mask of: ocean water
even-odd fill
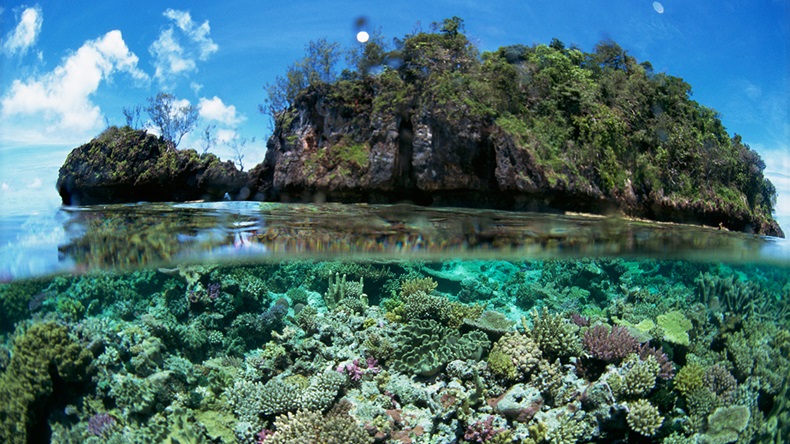
[[[0,219],[0,442],[117,443],[547,443],[602,442],[711,443],[785,442],[790,434],[790,249],[786,241],[699,227],[580,215],[553,215],[399,205],[294,205],[226,202],[222,203],[144,204],[65,208],[40,216],[9,215]]]

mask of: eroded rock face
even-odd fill
[[[541,211],[573,211],[606,214],[616,213],[662,221],[696,223],[761,234],[784,236],[776,221],[760,221],[748,212],[724,209],[704,202],[677,202],[655,193],[641,194],[628,184],[615,194],[607,194],[590,181],[579,175],[570,166],[546,167],[536,157],[538,140],[517,140],[493,121],[471,115],[462,104],[439,107],[432,103],[414,104],[407,109],[383,111],[373,106],[376,91],[370,91],[367,104],[355,99],[353,110],[349,108],[349,100],[337,99],[318,88],[300,96],[293,107],[283,115],[267,145],[268,149],[264,162],[250,171],[250,187],[253,199],[289,202],[321,202],[325,201],[387,203],[406,201],[421,204]]]
[[[249,196],[247,174],[236,169],[231,161],[222,162],[214,155],[199,156],[194,150],[178,150],[168,149],[167,144],[157,137],[140,130],[111,127],[90,142],[73,150],[60,170],[56,187],[65,205],[81,205],[146,201],[181,201],[202,199],[221,200],[227,193],[230,198],[245,199]]]

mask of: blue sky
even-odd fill
[[[786,0],[739,1],[617,0],[531,1],[349,1],[345,2],[307,1],[162,2],[158,1],[115,2],[11,1],[1,3],[0,26],[0,208],[28,202],[33,194],[49,203],[58,200],[53,187],[58,168],[70,149],[97,135],[107,124],[123,124],[122,107],[145,103],[146,98],[165,90],[201,109],[200,126],[215,124],[220,138],[243,137],[250,140],[244,166],[249,168],[262,160],[270,127],[257,108],[264,98],[263,86],[301,56],[307,42],[324,36],[347,47],[355,44],[356,18],[365,17],[368,30],[380,29],[386,38],[401,37],[419,27],[428,31],[431,22],[455,15],[464,19],[467,33],[482,51],[509,44],[547,43],[554,37],[589,52],[599,40],[612,38],[640,61],[651,61],[655,70],[684,78],[692,87],[694,100],[719,111],[730,134],[737,132],[766,160],[766,172],[781,192],[777,214],[786,229],[790,224],[790,2]],[[197,147],[197,131],[183,140],[181,147]],[[229,154],[220,141],[217,153],[226,158]]]

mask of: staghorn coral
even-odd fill
[[[439,372],[451,361],[457,359],[468,359],[479,360],[491,344],[484,332],[474,331],[462,335],[456,330],[441,325],[435,321],[429,320],[411,320],[400,332],[397,339],[401,346],[396,350],[392,364],[392,368],[400,372],[417,374],[423,376],[430,376]]]
[[[653,356],[656,360],[660,367],[658,375],[662,379],[667,380],[672,379],[675,374],[675,366],[673,362],[669,361],[667,355],[663,352],[663,348],[656,349],[648,345],[648,342],[638,346],[637,353],[643,361],[648,356]]]
[[[654,436],[657,431],[661,426],[664,418],[660,414],[658,408],[649,403],[647,400],[641,399],[627,404],[628,413],[626,419],[629,426],[634,432],[649,437]]]
[[[747,318],[755,314],[761,306],[774,299],[760,285],[752,281],[742,281],[734,273],[724,277],[705,272],[700,274],[696,279],[698,297],[703,304],[718,309],[726,313],[737,315]]]
[[[636,351],[639,345],[638,341],[625,327],[615,326],[610,328],[603,324],[597,324],[585,331],[583,338],[583,344],[590,356],[608,363],[617,363],[630,354]]]
[[[533,324],[531,329],[527,329],[526,324],[526,320],[522,319],[525,329],[538,346],[542,353],[547,359],[562,358],[574,356],[578,356],[581,352],[581,344],[578,332],[578,326],[571,323],[558,314],[551,314],[545,306],[541,312],[534,308],[530,313]]]
[[[345,274],[341,275],[336,272],[334,282],[330,275],[329,284],[327,290],[323,295],[323,299],[326,305],[330,310],[334,310],[344,306],[348,306],[354,311],[358,311],[359,307],[368,307],[368,297],[363,291],[364,282],[362,277],[359,282],[347,281]]]

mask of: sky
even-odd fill
[[[693,99],[720,112],[728,132],[742,134],[744,141],[761,154],[766,164],[766,174],[779,189],[778,220],[790,232],[790,2],[786,0],[731,1],[727,0],[640,0],[504,1],[498,0],[372,1],[282,1],[246,0],[229,2],[181,1],[22,2],[4,0],[0,5],[0,215],[29,209],[30,205],[58,205],[58,197],[54,187],[58,169],[71,149],[90,140],[108,125],[124,125],[123,108],[146,104],[146,99],[164,90],[199,108],[199,129],[213,124],[218,143],[214,151],[224,159],[231,158],[227,140],[247,140],[244,166],[248,169],[262,161],[271,127],[258,108],[265,98],[264,86],[304,54],[306,43],[323,37],[352,48],[358,30],[380,31],[385,38],[401,37],[448,17],[462,17],[468,37],[483,51],[511,44],[549,43],[553,37],[588,52],[601,40],[612,39],[640,61],[651,61],[655,71],[681,77],[692,86]],[[200,131],[193,131],[179,146],[200,148]]]

